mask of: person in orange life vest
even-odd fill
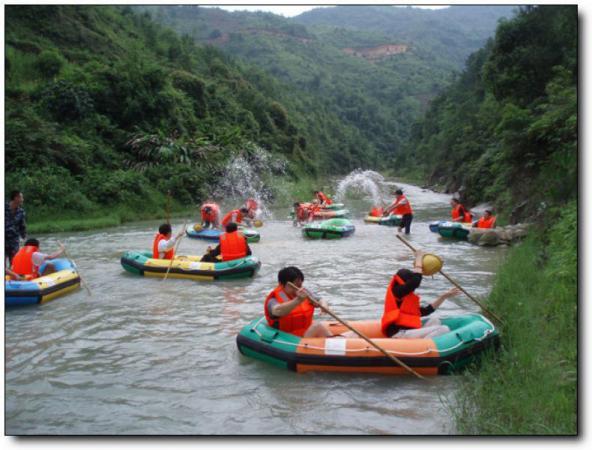
[[[177,241],[183,234],[184,232],[182,231],[174,237],[172,235],[172,229],[170,224],[165,223],[160,226],[158,232],[155,236],[153,242],[153,247],[152,258],[157,259],[174,259],[174,248]]]
[[[251,250],[243,234],[238,231],[237,223],[231,222],[225,226],[225,233],[220,236],[220,244],[215,248],[208,247],[207,252],[201,259],[202,262],[216,262],[233,260],[242,258],[252,254]]]
[[[294,211],[294,215],[293,226],[300,226],[311,221],[312,217],[311,211],[307,208],[306,204],[299,202],[295,202],[293,205]]]
[[[201,213],[201,226],[205,228],[211,227],[212,228],[220,228],[220,212],[219,207],[216,203],[208,201],[202,205],[200,209]]]
[[[46,254],[39,251],[40,245],[38,239],[28,239],[25,244],[17,253],[13,258],[11,270],[15,273],[27,279],[32,279],[55,272],[55,268],[51,262],[46,261],[57,258],[65,252],[65,248],[60,243],[60,249],[52,254]],[[42,271],[39,270],[44,263],[46,263]]]
[[[251,219],[255,219],[257,212],[258,208],[258,204],[256,200],[252,198],[248,198],[245,203],[245,207],[248,211],[247,216]]]
[[[324,192],[318,191],[314,191],[315,198],[320,202],[321,207],[327,206],[332,204],[332,200],[323,193]]]
[[[221,222],[223,227],[226,227],[229,223],[233,222],[237,224],[243,224],[243,222],[250,227],[252,222],[248,216],[248,209],[244,207],[239,208],[241,209],[236,209],[228,212],[223,218]]]
[[[372,207],[369,213],[369,216],[374,217],[383,217],[384,209],[385,208],[379,207]]]
[[[401,189],[399,189],[394,192],[396,197],[392,204],[383,211],[383,216],[387,216],[392,213],[393,214],[402,216],[401,223],[398,230],[400,233],[405,227],[405,234],[410,234],[410,229],[411,223],[413,219],[413,212],[410,204],[407,198],[403,193]]]
[[[477,221],[473,222],[473,227],[480,228],[495,228],[496,224],[496,217],[492,215],[492,211],[488,210],[485,210],[484,215]]]
[[[471,222],[472,218],[471,214],[465,209],[458,199],[452,198],[450,202],[452,209],[451,213],[452,221],[457,222],[465,222],[463,223]]]
[[[264,304],[265,316],[269,325],[282,331],[304,337],[330,337],[334,335],[323,323],[313,321],[314,310],[315,306],[307,299],[308,293],[302,286],[304,275],[297,267],[291,266],[281,269],[278,273],[278,285],[267,297]],[[326,307],[326,302],[321,299],[321,304]],[[297,288],[291,286],[289,282],[294,284]]]
[[[431,318],[422,327],[421,317],[428,315],[435,311],[446,299],[459,295],[461,291],[456,287],[443,294],[432,303],[426,306],[420,305],[420,297],[414,293],[422,281],[424,252],[417,250],[415,254],[414,270],[400,269],[392,279],[387,289],[385,300],[384,312],[381,321],[381,328],[384,335],[388,337],[407,339],[424,338],[429,338],[449,332],[449,328],[441,323],[438,318]]]

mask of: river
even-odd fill
[[[261,241],[250,246],[263,265],[254,279],[220,282],[196,282],[187,280],[143,278],[124,271],[118,259],[126,249],[149,249],[159,222],[141,222],[98,231],[39,236],[44,250],[53,251],[62,240],[92,291],[92,297],[83,289],[43,305],[5,311],[5,432],[9,435],[125,435],[164,434],[168,435],[307,434],[320,435],[455,434],[455,425],[447,404],[453,403],[459,384],[457,376],[439,376],[427,382],[407,376],[396,377],[358,374],[294,373],[240,355],[235,341],[238,331],[253,318],[261,316],[264,297],[275,287],[279,268],[292,264],[303,269],[306,286],[326,299],[336,314],[354,320],[379,318],[382,312],[385,289],[394,271],[413,265],[411,252],[395,238],[396,229],[362,222],[370,203],[363,200],[345,201],[353,214],[356,231],[352,237],[334,241],[306,241],[287,218],[287,209],[272,210],[276,219],[265,220]],[[449,196],[400,183],[412,203],[415,215],[409,240],[414,245],[442,256],[445,270],[475,296],[485,296],[491,288],[495,271],[506,255],[506,249],[477,247],[466,242],[445,241],[427,228],[430,221],[449,217]],[[428,302],[452,286],[440,275],[425,278],[418,292]],[[465,296],[447,300],[436,314],[451,315],[478,311],[478,307]],[[184,237],[178,254],[203,254],[208,243]],[[184,220],[174,220],[172,229],[178,230]]]

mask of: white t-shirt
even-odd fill
[[[158,245],[159,258],[164,258],[165,253],[173,248],[176,242],[177,238],[175,235],[174,237],[170,237],[172,238],[168,240],[161,240]]]
[[[39,252],[34,252],[32,255],[32,260],[33,268],[35,272],[39,272],[38,271],[40,267],[45,261],[49,255]]]

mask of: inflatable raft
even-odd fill
[[[200,262],[201,256],[179,256],[175,257],[167,278],[179,278],[203,281],[226,280],[253,277],[262,265],[257,258],[251,255],[240,259],[216,263]],[[170,264],[170,260],[162,259],[153,259],[150,252],[127,251],[121,258],[121,263],[125,270],[134,274],[152,277],[164,277]]]
[[[259,359],[277,366],[298,372],[314,371],[375,373],[395,375],[407,375],[407,371],[392,361],[361,338],[304,338],[280,331],[267,325],[266,318],[262,317],[245,326],[237,336],[237,347],[243,355]],[[448,374],[458,370],[477,359],[484,350],[497,347],[499,343],[499,334],[494,325],[483,316],[477,313],[440,319],[452,330],[448,333],[431,339],[400,339],[384,338],[380,330],[380,321],[353,321],[349,324],[359,330],[383,348],[422,375]],[[326,322],[335,335],[348,331],[346,327],[336,322]]]
[[[344,209],[344,206],[346,206],[342,203],[333,203],[329,205],[327,205],[322,207],[323,210],[337,210]]]
[[[28,281],[23,281],[9,280],[5,281],[5,306],[20,306],[38,304],[42,304],[64,295],[79,288],[81,281],[75,265],[70,260],[63,258],[58,258],[48,261],[54,265],[56,272]],[[43,264],[40,269],[42,270],[46,264]]]
[[[185,231],[188,237],[192,238],[218,242],[221,234],[223,234],[223,231],[218,229],[203,229],[197,232],[192,226]],[[248,243],[256,243],[260,241],[260,234],[255,230],[241,227],[239,230],[246,238]]]
[[[450,238],[462,240],[466,240],[467,239],[472,227],[472,223],[463,223],[447,221],[436,221],[429,224],[430,231],[435,232],[439,234],[445,238]]]
[[[323,209],[318,211],[313,214],[313,220],[325,220],[335,218],[343,218],[349,215],[349,210],[345,209],[331,210]]]
[[[390,215],[386,217],[378,217],[369,215],[364,218],[364,222],[371,224],[376,224],[388,226],[400,226],[402,218],[402,215]]]
[[[313,239],[338,239],[352,235],[355,231],[355,227],[349,219],[339,218],[322,221],[324,222],[311,223],[302,228],[302,232],[304,236]]]

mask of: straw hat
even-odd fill
[[[422,271],[423,275],[432,275],[440,271],[443,265],[442,259],[436,255],[427,253],[423,256],[422,261]]]

